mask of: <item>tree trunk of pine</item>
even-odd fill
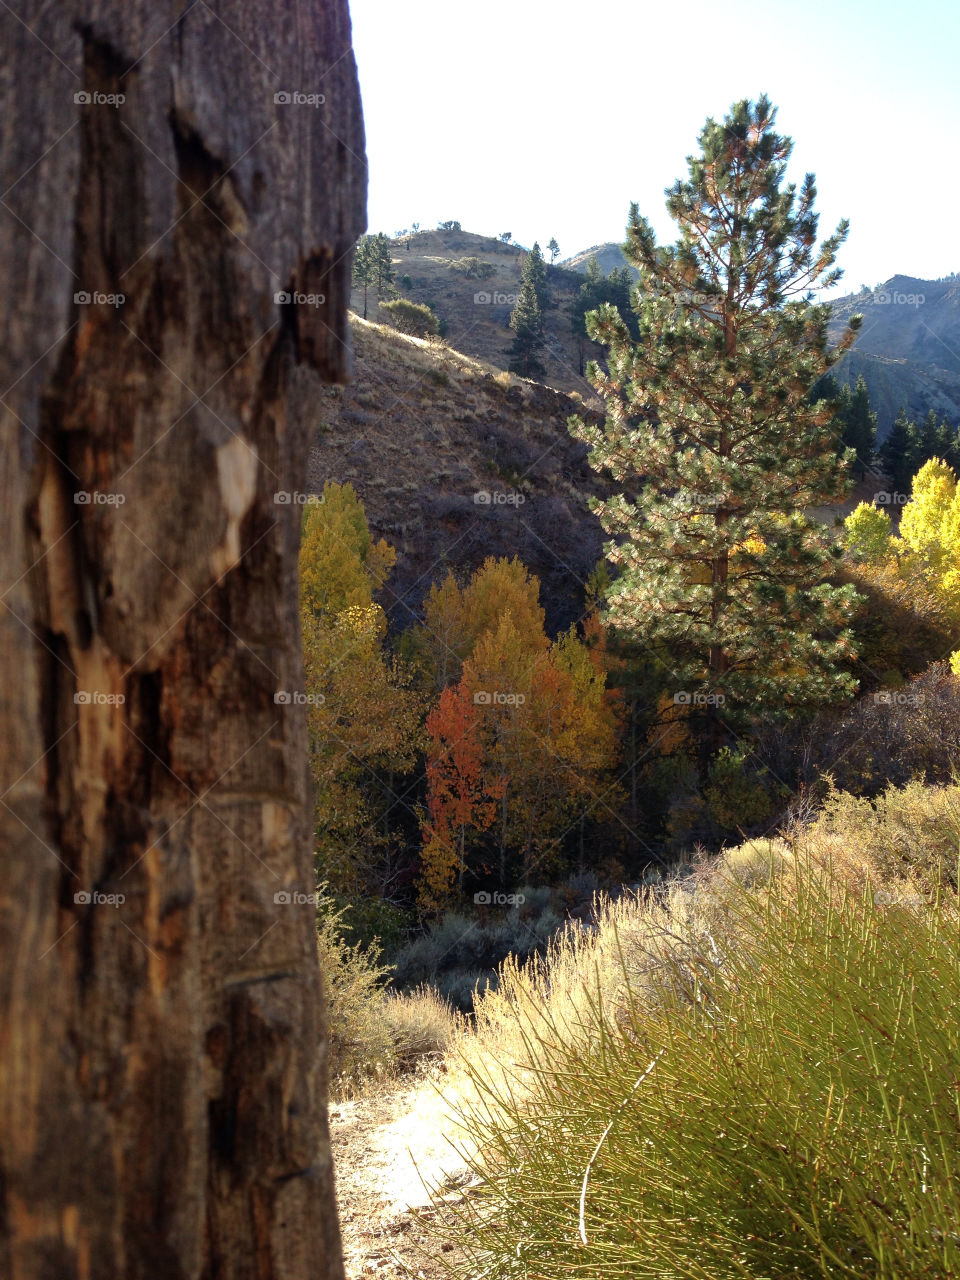
[[[364,140],[346,0],[210,0],[192,6],[160,0],[63,0],[0,15],[5,50],[0,268],[4,287],[0,422],[0,670],[0,1277],[9,1280],[335,1280],[343,1275],[327,1127],[324,1025],[312,905],[283,902],[283,892],[313,890],[310,795],[303,706],[275,703],[276,692],[302,688],[295,573],[300,507],[288,497],[303,482],[316,388],[344,376],[351,247],[365,220]],[[277,300],[280,291],[313,295],[314,303]]]

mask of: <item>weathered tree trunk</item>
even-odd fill
[[[351,248],[365,221],[363,135],[346,0],[71,0],[2,6],[3,164],[0,245],[2,279],[0,539],[0,1276],[25,1280],[332,1279],[343,1275],[326,1120],[323,1019],[312,906],[282,896],[312,891],[311,809],[303,706],[275,703],[275,693],[302,688],[295,575],[300,506],[274,499],[301,486],[317,386],[344,375]],[[275,300],[278,290],[324,296],[324,302]],[[324,103],[283,99],[323,94]]]

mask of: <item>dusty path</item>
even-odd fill
[[[446,1138],[456,1134],[430,1077],[421,1075],[408,1084],[354,1100],[332,1103],[330,1111],[331,1132],[348,1280],[375,1275],[388,1280],[410,1276],[433,1280],[445,1275],[444,1268],[424,1257],[421,1247],[427,1237],[410,1212],[429,1204],[427,1185],[465,1186],[471,1179],[468,1168]]]

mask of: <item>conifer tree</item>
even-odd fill
[[[958,429],[944,416],[940,421],[937,455],[945,459],[954,466],[958,460]]]
[[[371,240],[371,255],[373,279],[378,295],[378,301],[382,300],[387,289],[393,282],[395,277],[389,240],[384,233],[380,232]]]
[[[913,435],[911,457],[911,474],[915,475],[928,460],[943,456],[941,428],[935,410],[931,408],[923,422],[916,426]]]
[[[908,492],[913,471],[913,461],[912,454],[915,425],[907,418],[906,409],[902,407],[888,435],[879,451],[879,456],[893,491],[905,494]]]
[[[765,95],[754,104],[740,100],[721,123],[709,118],[699,137],[701,154],[688,158],[689,176],[669,189],[667,209],[680,227],[676,245],[658,248],[650,225],[632,205],[624,253],[641,274],[634,296],[640,339],[635,343],[616,308],[607,303],[588,321],[591,337],[609,346],[606,370],[592,362],[587,375],[608,406],[603,428],[572,418],[571,432],[591,448],[591,464],[619,480],[642,479],[638,493],[592,504],[612,539],[605,550],[619,573],[609,593],[609,618],[618,628],[658,648],[681,689],[706,688],[725,699],[722,715],[764,708],[769,714],[844,696],[856,683],[838,665],[853,654],[849,622],[857,597],[852,587],[835,588],[824,581],[839,550],[803,509],[844,494],[850,457],[837,458],[832,405],[808,399],[811,387],[851,343],[862,317],[853,317],[837,348],[828,349],[829,306],[815,304],[810,289],[834,284],[842,274],[833,265],[849,224],[845,223],[818,246],[813,174],[800,185],[782,185],[793,142],[775,131],[775,111]],[[723,734],[714,713],[714,742]]]
[[[526,378],[541,379],[545,376],[545,369],[541,358],[542,344],[542,314],[534,283],[529,279],[524,279],[514,308],[510,317],[510,326],[515,335],[509,354],[509,370]]]
[[[367,320],[368,294],[368,289],[374,278],[373,265],[371,251],[371,236],[362,236],[356,245],[353,264],[353,285],[363,288],[364,293],[363,310],[363,318]]]
[[[573,333],[579,340],[579,373],[584,373],[584,344],[587,337],[586,316],[606,301],[616,306],[634,338],[638,336],[637,322],[631,304],[632,279],[628,267],[616,268],[607,277],[603,277],[597,258],[593,256],[588,262],[584,281],[568,309]]]
[[[853,468],[854,474],[862,477],[873,462],[876,446],[877,414],[871,410],[868,388],[862,375],[860,375],[852,392],[849,393],[845,411],[844,429],[842,439],[843,446],[854,451],[855,457]]]
[[[547,282],[546,265],[539,244],[535,242],[529,254],[525,257],[521,273],[521,280],[532,284],[536,294],[538,305],[542,311],[550,305],[550,297]]]
[[[554,263],[560,252],[560,247],[555,237],[552,237],[548,243],[547,248],[551,256],[551,263]]]

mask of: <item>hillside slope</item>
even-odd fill
[[[581,251],[562,261],[560,266],[584,274],[591,259],[596,258],[603,274],[608,275],[615,269],[628,267],[635,279],[639,274],[634,266],[627,261],[619,243],[607,242]]]
[[[513,336],[508,319],[518,294],[525,249],[466,231],[422,231],[390,242],[397,288],[401,296],[418,303],[433,304],[437,317],[448,325],[447,338],[451,346],[481,360],[506,369]],[[578,345],[572,333],[567,309],[582,283],[575,272],[549,265],[547,271],[553,304],[544,313],[546,383],[562,390],[593,394],[580,372]],[[464,258],[477,258],[493,267],[493,274],[485,279],[466,274],[455,266]],[[380,317],[375,294],[371,288],[367,301],[367,318],[374,321]],[[350,306],[356,313],[363,314],[363,290],[354,288]]]
[[[931,408],[955,424],[960,424],[960,280],[932,281],[897,275],[875,290],[863,290],[832,302],[834,329],[839,329],[854,312],[862,312],[864,320],[854,347],[835,370],[839,381],[852,383],[862,374],[868,386],[873,408],[877,411],[880,437],[885,436],[902,405],[915,420],[924,417]]]
[[[355,360],[354,383],[324,390],[317,403],[317,436],[309,463],[308,488],[319,493],[326,480],[352,483],[364,503],[371,529],[397,548],[397,564],[382,600],[395,627],[411,625],[431,584],[445,575],[448,567],[465,574],[479,566],[487,555],[518,556],[541,580],[548,627],[554,634],[582,614],[583,584],[602,555],[602,528],[586,507],[586,495],[606,493],[603,480],[588,468],[585,448],[569,436],[567,417],[587,410],[581,398],[517,378],[440,344],[403,336],[386,327],[351,316]]]
[[[930,408],[960,425],[960,281],[925,281],[898,274],[878,288],[832,300],[835,334],[856,310],[864,312],[864,323],[855,346],[836,369],[838,380],[853,384],[861,373],[866,380],[883,439],[902,405],[915,418],[923,418]],[[438,317],[447,323],[447,337],[453,348],[505,369],[512,338],[508,319],[517,294],[525,251],[516,245],[464,231],[431,230],[390,242],[399,293],[413,301],[432,304]],[[581,355],[567,311],[590,260],[596,257],[604,274],[628,264],[619,245],[609,241],[584,250],[547,269],[553,304],[544,314],[546,384],[564,391],[577,391],[592,399],[591,389],[581,374]],[[489,264],[494,273],[485,279],[463,272],[461,260],[473,257]],[[586,342],[582,360],[602,356],[602,348]],[[375,292],[368,291],[368,317],[379,318]],[[363,291],[354,290],[350,306],[363,313]]]

